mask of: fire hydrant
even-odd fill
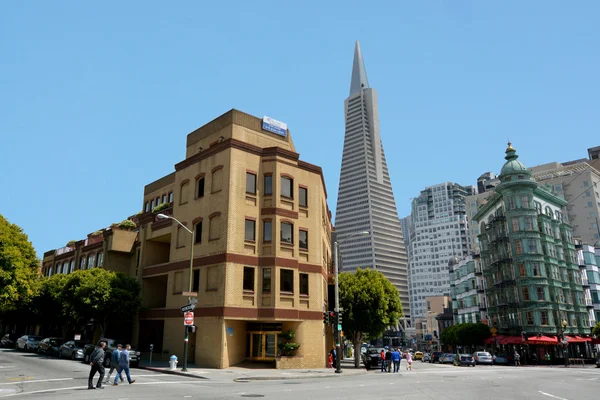
[[[169,365],[170,363],[170,368],[171,370],[175,370],[177,367],[178,360],[177,356],[173,355],[170,358]]]

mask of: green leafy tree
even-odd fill
[[[27,236],[19,226],[12,224],[0,214],[0,313],[6,313],[12,311],[29,303],[36,294],[38,289],[38,279],[39,261],[35,253],[33,246]]]
[[[440,338],[443,344],[448,345],[455,345],[457,344],[456,331],[456,324],[445,329],[441,332]]]
[[[343,332],[353,342],[355,349],[355,367],[360,367],[360,349],[363,341],[368,338],[375,338],[381,336],[388,327],[396,325],[403,315],[403,311],[398,291],[382,273],[376,270],[364,269],[359,269],[354,273],[339,273],[339,293],[340,305],[343,309]]]
[[[482,344],[484,340],[490,336],[490,331],[488,325],[481,323],[464,323],[460,324],[457,324],[443,330],[440,337],[443,343],[447,345],[461,345],[465,346]]]
[[[592,330],[592,334],[597,337],[600,337],[600,322],[597,322],[593,328]]]
[[[42,277],[40,281],[40,288],[37,296],[33,299],[32,306],[32,310],[37,319],[45,326],[60,326],[62,337],[66,337],[69,330],[73,325],[74,321],[69,313],[69,306],[64,299],[64,289],[69,279],[70,275],[56,274],[50,277]]]

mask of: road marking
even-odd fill
[[[567,400],[567,399],[560,397],[547,393],[541,391],[537,391],[540,393],[544,395],[555,399],[562,400]]]
[[[79,386],[77,387],[62,388],[56,389],[50,389],[34,391],[26,392],[22,392],[13,394],[9,394],[2,397],[8,397],[26,395],[43,393],[60,391],[71,390],[84,389],[88,386]]]
[[[35,380],[28,380],[18,381],[6,383],[0,383],[0,385],[14,385],[26,383],[32,383],[51,382],[71,380],[75,379],[73,378],[57,378],[55,379]]]

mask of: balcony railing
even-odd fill
[[[74,251],[74,247],[66,246],[61,248],[60,248],[56,250],[56,256],[57,256],[68,253]]]

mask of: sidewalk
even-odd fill
[[[334,378],[346,376],[353,376],[366,374],[368,372],[363,368],[357,369],[353,367],[353,360],[347,359],[342,360],[342,374],[336,374],[334,368],[296,369],[286,369],[264,368],[264,366],[259,364],[245,364],[241,366],[236,366],[224,369],[200,368],[193,364],[188,364],[187,372],[181,372],[182,364],[178,364],[178,368],[174,370],[169,369],[169,363],[164,361],[153,361],[152,367],[148,366],[148,361],[144,360],[140,361],[140,369],[144,369],[156,372],[202,379],[221,380],[232,380],[236,382],[244,382],[260,380],[288,380],[326,378]]]

